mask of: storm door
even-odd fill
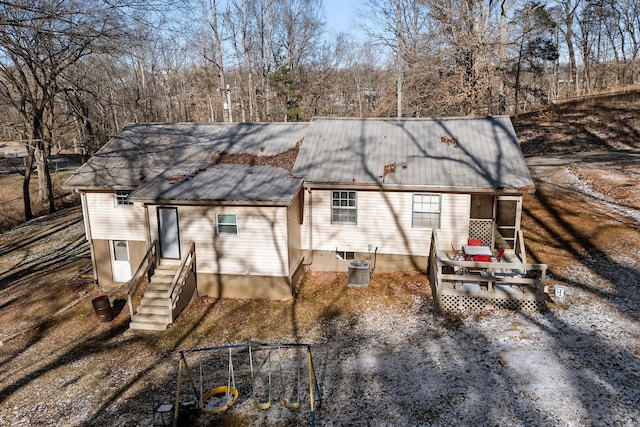
[[[176,207],[158,207],[158,222],[160,246],[160,257],[163,258],[180,259],[180,245],[178,221],[178,212]]]
[[[514,249],[517,237],[517,233],[520,227],[521,207],[521,196],[500,196],[496,198],[496,209],[495,213],[496,219],[496,226],[498,233],[502,237],[496,236],[496,246],[503,246],[508,249]]]
[[[127,241],[120,240],[111,241],[111,248],[113,272],[113,281],[116,283],[123,283],[129,281],[131,278],[131,270],[129,256],[128,245]]]

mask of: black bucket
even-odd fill
[[[92,300],[92,304],[95,312],[98,317],[102,323],[108,322],[113,320],[113,313],[111,305],[108,296],[102,295]]]

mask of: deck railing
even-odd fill
[[[195,250],[195,243],[191,242],[188,251],[182,259],[180,265],[175,274],[172,280],[170,288],[170,295],[168,302],[171,315],[170,322],[173,323],[173,313],[183,288],[185,284],[191,275],[195,274],[196,259]]]
[[[143,275],[147,275],[147,279],[152,274],[159,262],[159,252],[158,241],[154,240],[147,250],[135,273],[129,281],[126,288],[127,301],[129,308],[130,314],[132,318],[135,313],[134,298],[142,282]]]
[[[479,262],[451,259],[448,255],[452,250],[442,250],[441,247],[450,247],[452,243],[441,244],[438,239],[438,235],[435,231],[432,235],[432,246],[430,256],[430,273],[433,291],[438,299],[444,294],[455,295],[468,295],[473,294],[474,298],[492,298],[506,286],[520,290],[522,294],[528,294],[537,299],[543,299],[546,278],[547,264],[527,263],[522,232],[518,232],[515,247],[512,251],[507,252],[501,262]],[[470,290],[469,284],[473,284],[475,289]],[[495,239],[497,245],[499,239]]]

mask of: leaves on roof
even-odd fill
[[[208,164],[242,164],[256,166],[270,166],[284,169],[290,172],[292,171],[301,145],[303,140],[302,139],[297,142],[295,147],[281,153],[273,155],[258,155],[247,153],[232,153],[217,151],[213,153],[209,160]]]
[[[168,181],[171,183],[180,182],[184,182],[190,180],[199,173],[206,168],[194,168],[192,169],[185,169],[177,171],[172,172],[168,177]]]
[[[441,137],[441,141],[444,143],[448,144],[448,145],[453,147],[455,148],[459,147],[457,138],[451,137],[446,135],[442,135]]]

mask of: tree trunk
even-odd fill
[[[506,98],[505,94],[507,59],[506,51],[507,37],[507,31],[506,27],[507,15],[506,0],[502,0],[501,4],[500,25],[500,78],[498,100],[498,114],[505,114],[506,110]]]
[[[35,152],[35,147],[30,143],[26,143],[27,152],[27,156],[25,159],[25,172],[23,182],[23,195],[24,213],[25,221],[28,221],[34,218],[34,215],[32,210],[30,193],[29,189],[32,170]]]

